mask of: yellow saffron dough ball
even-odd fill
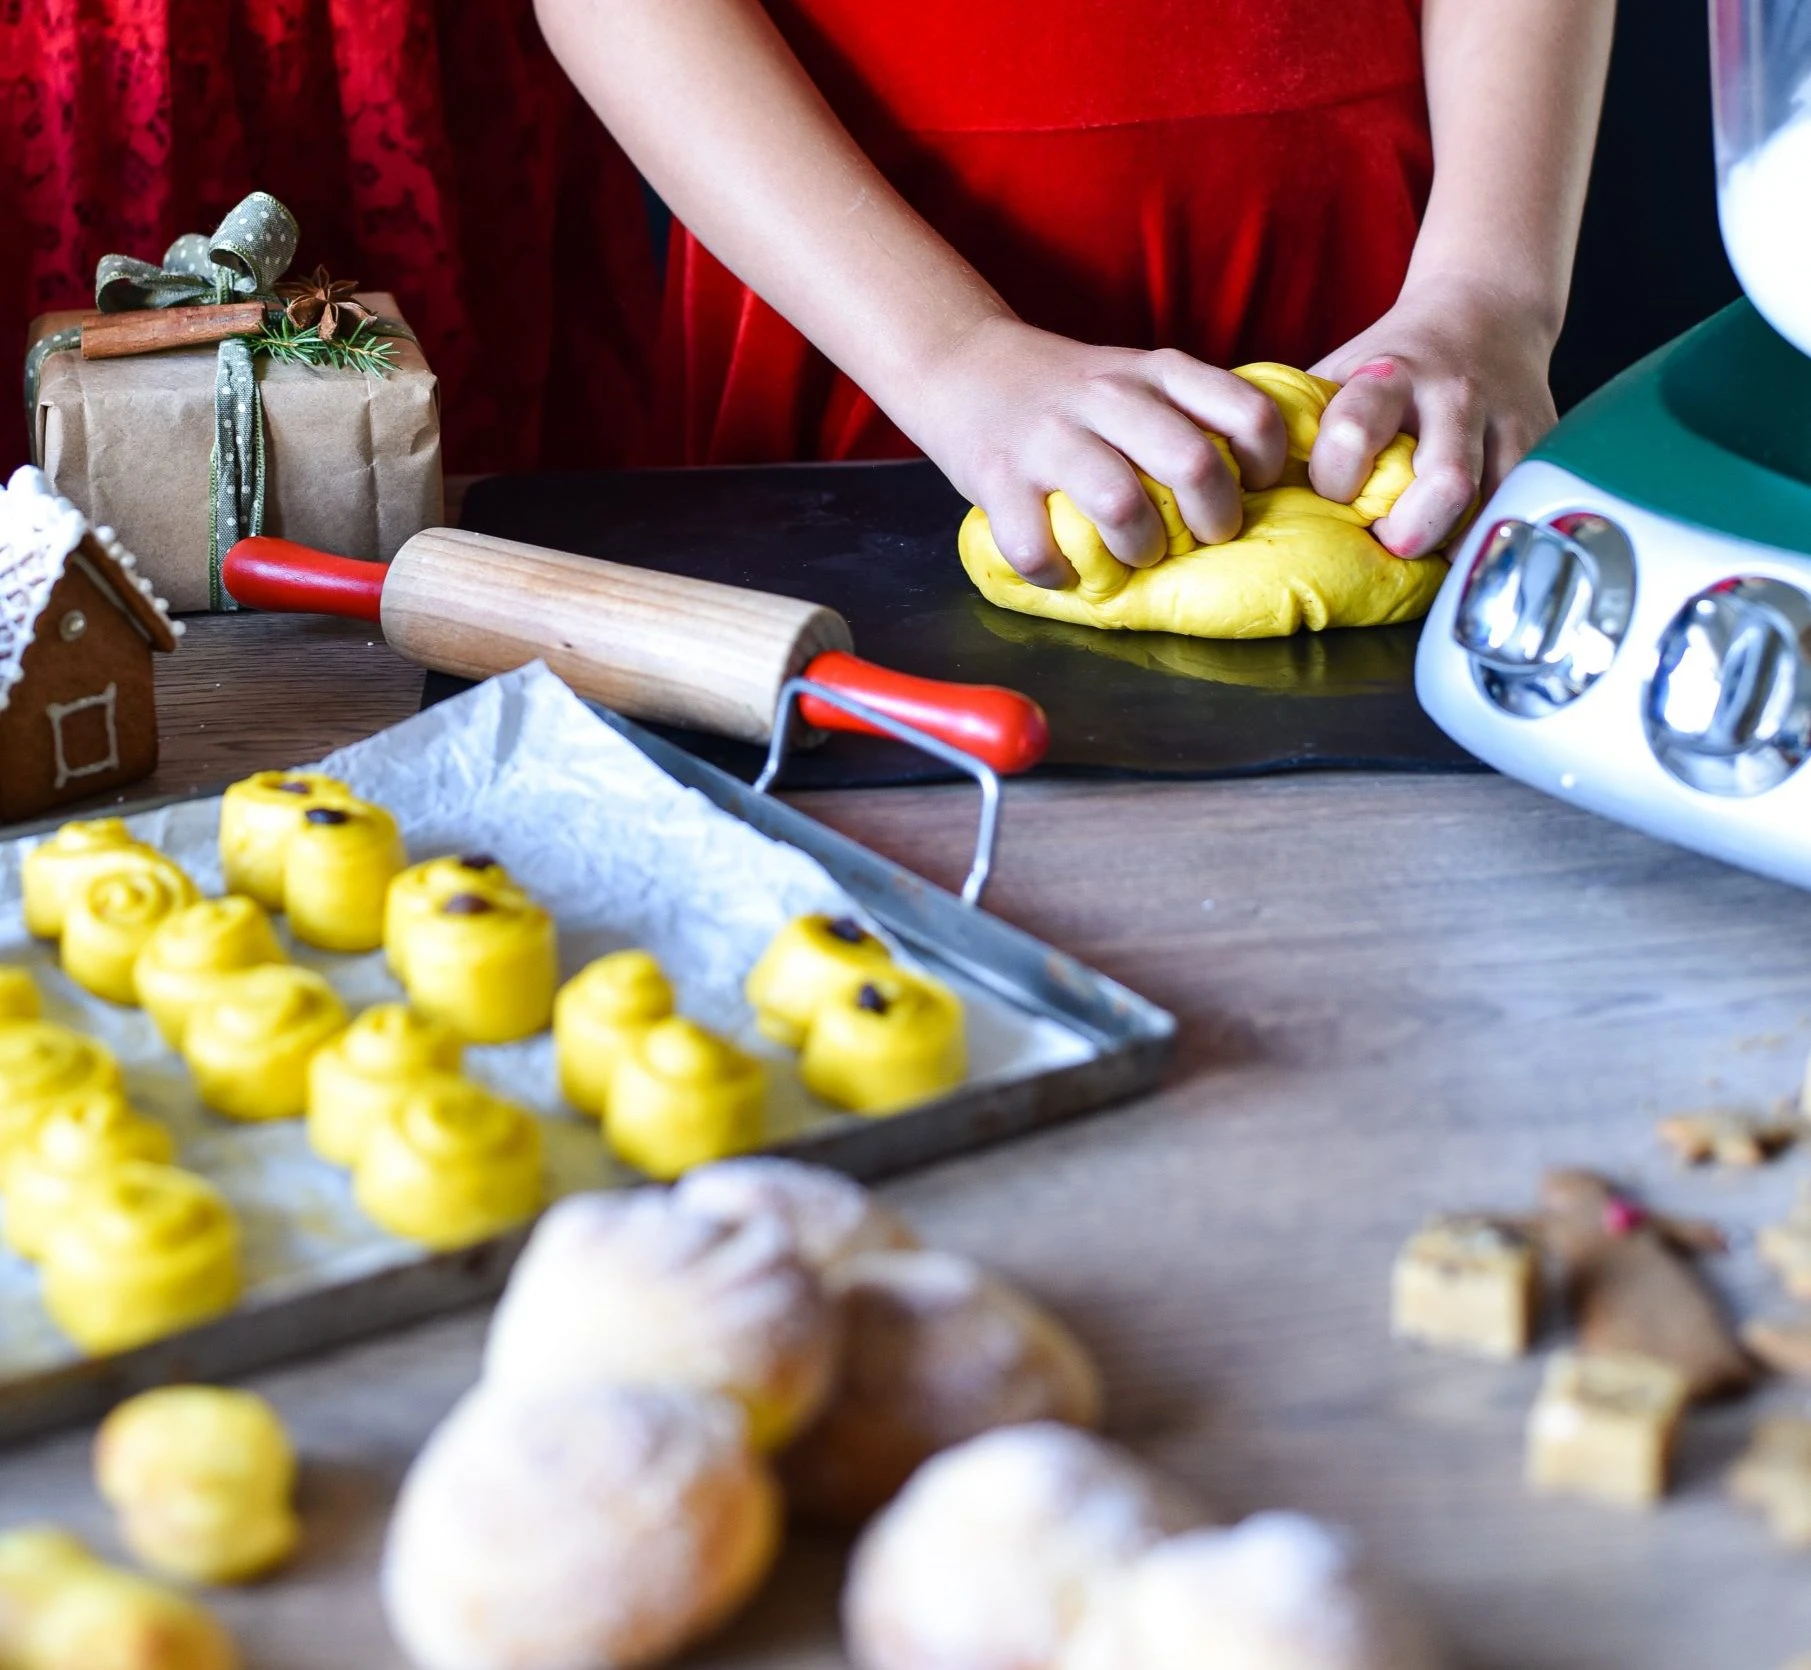
[[[190,1012],[182,1049],[204,1103],[215,1111],[240,1120],[255,1121],[297,1117],[305,1111],[308,1065],[315,1051],[345,1028],[348,1019],[343,1004],[328,981],[318,973],[288,964],[271,964],[222,976]]]
[[[657,960],[645,950],[625,950],[594,960],[562,987],[556,998],[553,1022],[561,1089],[568,1102],[584,1113],[601,1118],[606,1108],[610,1078],[624,1051],[650,1026],[674,1013],[674,992]]]
[[[197,897],[192,882],[174,865],[160,858],[155,862],[102,871],[72,891],[65,915],[60,955],[64,973],[94,994],[116,1004],[133,1005],[138,1001],[133,968],[151,934],[167,919],[191,905]]]
[[[444,898],[436,908],[413,923],[400,943],[411,1001],[424,1012],[446,1023],[468,1042],[487,1044],[510,1042],[543,1031],[550,1022],[558,976],[556,933],[551,915],[520,892],[459,892]]]
[[[872,1115],[891,1113],[941,1094],[960,1083],[967,1068],[963,1008],[952,991],[928,977],[894,969],[847,990],[817,1011],[800,1058],[801,1077],[812,1093],[841,1108]]]
[[[163,1126],[134,1112],[118,1091],[89,1091],[50,1104],[29,1136],[0,1167],[0,1204],[4,1205],[3,1227],[7,1244],[22,1256],[34,1260],[40,1258],[54,1226],[71,1211],[80,1191],[102,1172],[129,1160],[168,1162],[174,1153],[173,1139]]]
[[[450,1028],[401,1004],[385,1004],[366,1010],[345,1031],[315,1052],[308,1067],[307,1131],[315,1152],[336,1165],[355,1166],[371,1131],[393,1114],[425,1074],[457,1074],[462,1061],[462,1044]]]
[[[655,1179],[672,1179],[695,1167],[758,1147],[763,1135],[766,1079],[761,1063],[687,1018],[670,1017],[645,1030],[624,1052],[612,1077],[604,1126],[605,1139],[618,1157]]]
[[[406,851],[393,816],[370,803],[349,801],[341,805],[309,807],[285,848],[284,904],[294,936],[306,944],[333,951],[353,953],[374,950],[383,943],[385,901],[392,879],[406,866]]]
[[[213,1319],[231,1309],[241,1293],[240,1240],[236,1219],[224,1198],[207,1180],[176,1168],[144,1161],[127,1161],[103,1170],[80,1190],[48,1235],[41,1266],[43,1299],[54,1323],[82,1349],[94,1355],[123,1351]]]
[[[291,1502],[296,1473],[295,1453],[279,1415],[264,1399],[244,1390],[181,1384],[149,1391],[120,1404],[101,1424],[95,1439],[94,1468],[97,1489],[118,1515],[122,1539],[137,1559],[160,1574],[190,1583],[238,1583],[263,1575],[287,1559],[299,1541],[300,1525]]]
[[[746,979],[745,992],[763,1034],[788,1048],[798,1048],[818,1007],[848,986],[892,965],[891,955],[886,945],[851,918],[815,914],[796,919],[778,932]]]
[[[124,1093],[120,1071],[111,1053],[95,1041],[56,1024],[40,1020],[16,1022],[0,1028],[0,1168],[4,1168],[11,1153],[31,1136],[39,1119],[51,1105],[91,1092]]]
[[[222,799],[219,830],[219,852],[226,891],[248,895],[270,911],[283,910],[285,861],[288,844],[308,809],[349,804],[355,799],[346,784],[318,773],[265,771],[229,786]]]
[[[131,1572],[102,1562],[72,1535],[50,1526],[28,1526],[0,1534],[0,1663],[12,1670],[237,1670],[239,1657],[225,1629],[194,1600]]]
[[[530,1218],[544,1201],[541,1134],[535,1117],[467,1080],[446,1073],[421,1080],[392,1115],[368,1134],[353,1174],[353,1197],[368,1216],[389,1232],[442,1250],[490,1238]]]
[[[162,858],[154,849],[133,837],[123,819],[111,818],[67,823],[24,855],[21,866],[21,881],[26,927],[35,938],[54,940],[61,936],[68,900],[75,889],[103,869],[138,860]]]
[[[34,977],[29,968],[19,965],[0,965],[0,1022],[37,1019],[41,1017],[42,1010],[41,997]]]
[[[133,977],[138,1000],[152,1018],[166,1043],[180,1050],[189,1012],[215,987],[221,975],[286,959],[265,909],[247,895],[230,895],[195,903],[163,920],[151,933],[135,961]]]
[[[432,914],[448,899],[460,893],[472,893],[488,898],[522,894],[505,869],[487,853],[474,853],[453,857],[439,857],[409,866],[392,880],[386,898],[384,930],[385,953],[392,973],[406,985],[409,978],[403,957],[415,924]]]

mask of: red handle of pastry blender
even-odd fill
[[[257,536],[238,540],[222,560],[222,580],[228,594],[239,604],[266,611],[324,614],[381,623],[381,595],[388,569],[386,564],[328,554],[277,537]]]
[[[805,676],[979,758],[1004,775],[1026,771],[1043,759],[1049,740],[1048,721],[1041,707],[1027,696],[1002,687],[937,681],[898,673],[838,650],[821,653],[806,666]],[[808,694],[801,696],[798,709],[807,722],[824,730],[885,734]]]

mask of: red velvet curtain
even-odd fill
[[[247,190],[268,189],[293,209],[303,231],[297,265],[395,292],[440,377],[447,469],[462,472],[618,463],[637,445],[646,409],[659,299],[639,181],[544,49],[528,0],[0,0],[0,335],[17,370],[29,318],[48,309],[90,305],[95,261],[110,250],[156,259],[179,232],[209,231]],[[25,433],[18,409],[0,428],[0,470],[24,461]]]

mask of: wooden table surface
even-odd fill
[[[1392,1346],[1386,1336],[1386,1278],[1395,1247],[1430,1211],[1527,1203],[1544,1165],[1576,1162],[1610,1170],[1668,1208],[1716,1217],[1737,1233],[1717,1275],[1744,1312],[1777,1303],[1748,1232],[1781,1213],[1811,1166],[1811,1149],[1758,1174],[1679,1173],[1652,1137],[1657,1115],[1730,1099],[1764,1102],[1795,1087],[1811,1036],[1811,897],[1666,848],[1494,778],[1322,775],[1192,786],[1035,783],[1010,790],[991,909],[1174,1009],[1183,1023],[1178,1067],[1161,1095],[900,1181],[884,1191],[933,1242],[985,1258],[1068,1317],[1106,1366],[1113,1434],[1190,1482],[1227,1514],[1289,1504],[1344,1522],[1427,1599],[1467,1670],[1775,1670],[1811,1644],[1811,1556],[1786,1554],[1721,1494],[1721,1475],[1759,1408],[1792,1403],[1788,1389],[1690,1419],[1676,1498],[1651,1516],[1527,1498],[1518,1481],[1521,1427],[1539,1365],[1481,1366]],[[218,1599],[257,1670],[384,1670],[402,1662],[386,1636],[371,1582],[387,1506],[401,1472],[437,1418],[474,1377],[485,1316],[471,1313],[259,1376],[303,1446],[308,1540],[300,1562],[276,1582]],[[311,757],[413,712],[421,677],[358,627],[246,617],[200,621],[161,677],[166,759],[155,787],[180,790]],[[834,1666],[838,1546],[800,1537],[762,1600],[695,1662],[740,1670]],[[938,880],[959,879],[969,808],[965,790],[933,788],[807,796],[809,812]],[[0,1454],[0,1524],[52,1517],[116,1547],[86,1477],[87,1434],[74,1431]]]

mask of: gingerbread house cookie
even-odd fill
[[[153,654],[175,650],[182,628],[109,528],[90,528],[82,513],[55,493],[43,472],[24,466],[0,493],[0,821],[15,821],[145,777],[157,764]]]

